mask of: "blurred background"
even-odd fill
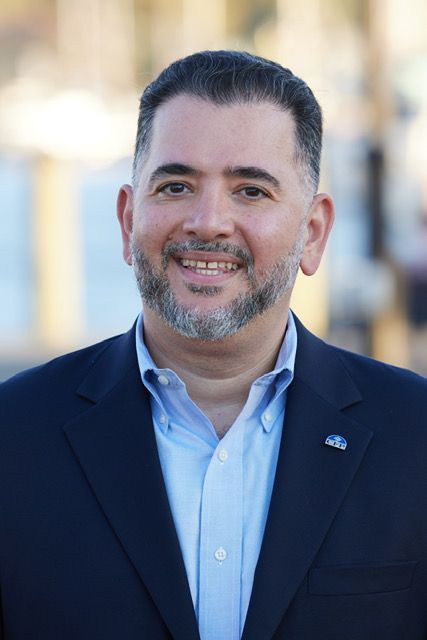
[[[140,306],[131,270],[122,261],[118,223],[115,218],[115,200],[119,185],[130,180],[139,95],[146,84],[170,61],[194,51],[209,48],[241,48],[281,62],[306,80],[323,106],[326,130],[321,189],[330,192],[336,201],[337,221],[323,267],[313,279],[299,276],[293,307],[308,326],[334,343],[427,374],[427,2],[421,0],[145,0],[0,0],[0,379],[65,351],[128,329]]]

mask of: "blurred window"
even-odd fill
[[[13,341],[27,335],[34,322],[35,292],[36,275],[33,260],[32,239],[31,200],[32,191],[30,162],[21,158],[2,155],[0,159],[0,185],[1,201],[0,244],[0,333],[7,337],[7,341]]]
[[[139,312],[140,303],[132,271],[123,261],[120,230],[116,215],[115,206],[118,190],[121,184],[129,181],[130,169],[130,160],[125,160],[100,170],[86,168],[82,171],[80,181],[80,205],[82,216],[84,286],[85,290],[84,306],[88,333],[92,335],[102,335],[126,330]]]

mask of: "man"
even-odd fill
[[[67,639],[285,640],[415,640],[427,638],[426,382],[417,376],[329,346],[307,332],[288,310],[297,268],[311,276],[318,267],[333,220],[331,197],[317,192],[321,143],[321,112],[306,83],[276,64],[242,52],[202,52],[172,64],[145,90],[141,102],[132,187],[123,185],[117,201],[126,262],[133,265],[144,309],[132,331],[20,375],[1,386],[0,572],[4,639]]]

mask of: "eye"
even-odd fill
[[[250,200],[259,200],[263,198],[268,197],[268,193],[263,189],[259,187],[255,186],[247,186],[240,189],[239,193],[240,193],[246,198]]]
[[[183,183],[179,182],[171,182],[161,186],[158,190],[161,193],[171,196],[178,196],[190,192],[189,187]]]

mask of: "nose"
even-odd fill
[[[196,199],[183,224],[183,231],[191,236],[196,236],[201,239],[207,241],[218,238],[230,237],[235,232],[235,227],[231,210],[231,204],[228,200],[225,194],[220,193],[219,190],[208,189]]]

